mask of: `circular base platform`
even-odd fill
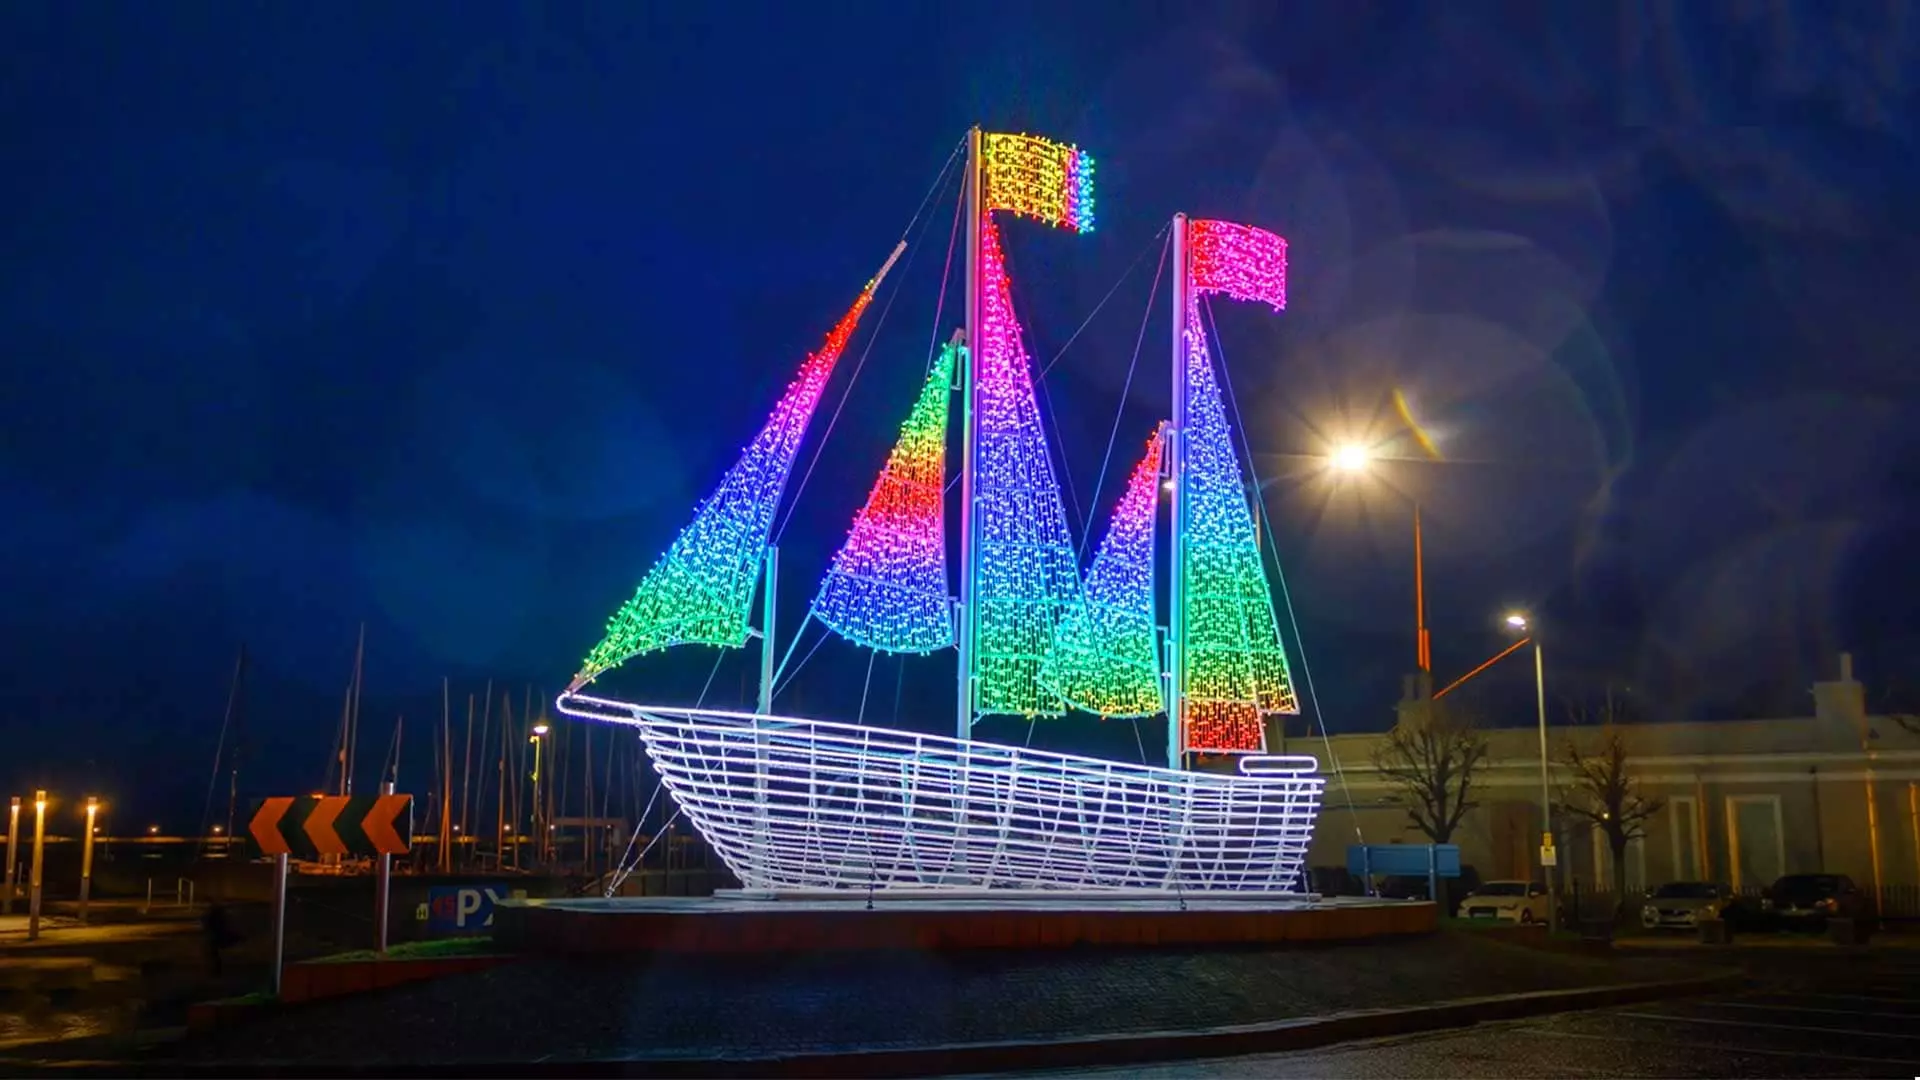
[[[1437,931],[1437,908],[1430,902],[1311,897],[1255,898],[1246,895],[987,894],[891,896],[735,893],[705,898],[582,899],[501,901],[495,907],[494,936],[504,946],[530,953],[598,953],[619,952],[730,953],[847,950],[1206,946],[1244,946],[1343,941]]]

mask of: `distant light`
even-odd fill
[[[217,835],[223,833],[225,827],[218,825],[214,825],[212,831]]]
[[[1529,624],[1529,620],[1524,614],[1516,613],[1512,613],[1506,616],[1505,621],[1508,626],[1518,630],[1524,630],[1528,628]]]
[[[160,831],[160,827],[157,825],[150,825],[148,831],[150,835],[157,835]]]
[[[1365,471],[1371,463],[1372,455],[1368,448],[1359,444],[1344,444],[1335,448],[1330,456],[1329,461],[1332,467],[1343,472],[1356,473]]]
[[[453,825],[453,831],[457,833],[461,831],[462,827],[458,824]]]
[[[549,725],[543,722],[535,724],[532,730],[535,736],[545,736],[549,731]]]

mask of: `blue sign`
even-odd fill
[[[1347,850],[1347,868],[1349,873],[1358,876],[1380,875],[1458,878],[1461,873],[1460,848],[1454,844],[1432,845],[1391,844],[1387,845],[1350,845]]]
[[[506,887],[480,886],[433,886],[428,889],[427,920],[429,934],[463,934],[480,933],[492,928],[495,901],[508,898]]]

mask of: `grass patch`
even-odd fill
[[[496,952],[490,937],[481,936],[400,943],[389,948],[386,955],[388,960],[403,960],[492,955]],[[370,961],[380,959],[379,954],[370,949],[345,952],[317,958],[315,962],[329,963]]]

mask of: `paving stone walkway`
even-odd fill
[[[1134,951],[1099,953],[822,955],[778,958],[610,957],[602,961],[538,960],[361,997],[311,1004],[252,1025],[186,1042],[178,1052],[190,1061],[328,1064],[480,1063],[738,1057],[1096,1036],[1129,1032],[1192,1030],[1482,995],[1678,977],[1696,969],[1663,959],[1598,959],[1541,952],[1461,934],[1442,934],[1409,942],[1227,952]]]

